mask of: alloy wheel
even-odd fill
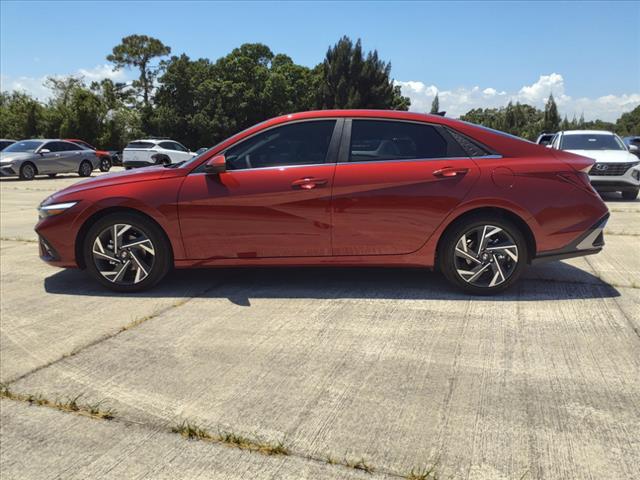
[[[481,225],[468,230],[457,240],[454,253],[454,264],[456,272],[465,282],[478,287],[488,288],[497,286],[508,280],[516,269],[518,262],[518,248],[512,236],[503,228],[492,225]]]
[[[22,172],[23,176],[24,179],[29,180],[33,179],[35,176],[35,170],[33,166],[29,164],[25,164],[22,168]]]
[[[140,283],[149,276],[154,266],[156,253],[153,243],[143,231],[133,225],[121,223],[113,225],[101,231],[94,240],[92,248],[92,256],[98,272],[107,280],[117,285],[132,285]]]
[[[81,164],[80,168],[81,172],[81,176],[90,176],[92,171],[92,167],[90,163],[85,161]]]

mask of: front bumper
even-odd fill
[[[597,222],[593,226],[568,245],[561,249],[539,253],[531,262],[534,265],[547,262],[588,255],[599,253],[605,245],[603,232],[609,217],[608,213]]]
[[[599,174],[593,174],[597,172],[594,170],[590,173],[589,178],[592,185],[597,191],[604,192],[633,191],[640,188],[640,165],[636,165],[629,168],[621,175],[608,175],[606,170]]]
[[[13,176],[17,176],[18,174],[17,170],[15,169],[17,168],[12,165],[2,165],[4,166],[0,166],[0,176],[4,177]]]

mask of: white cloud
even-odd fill
[[[86,81],[90,82],[93,81],[98,81],[103,79],[108,78],[116,82],[116,81],[120,82],[126,80],[126,75],[125,71],[121,69],[117,71],[113,70],[112,66],[105,64],[99,65],[91,69],[79,69],[77,74],[84,77]]]
[[[29,94],[40,100],[47,100],[53,93],[44,85],[48,77],[60,78],[67,75],[54,74],[40,77],[26,77],[28,76],[15,77],[4,75],[0,75],[0,91],[21,91]],[[82,68],[73,73],[67,74],[78,77],[82,77],[86,83],[97,81],[108,78],[116,82],[123,82],[128,79],[127,74],[124,70],[114,71],[111,66],[104,64],[88,69]]]
[[[440,109],[447,111],[447,116],[458,117],[473,108],[493,108],[505,106],[509,101],[526,103],[542,109],[550,94],[553,94],[561,115],[566,115],[570,118],[583,114],[586,120],[600,119],[607,121],[615,121],[621,114],[631,110],[640,104],[640,92],[620,95],[606,95],[595,98],[573,98],[567,94],[563,77],[557,73],[552,73],[548,75],[542,75],[533,83],[525,86],[514,92],[501,91],[493,87],[487,87],[482,90],[480,86],[463,87],[452,90],[443,90],[434,85],[427,85],[419,81],[395,82],[401,86],[403,94],[411,98],[411,111],[429,111],[431,103],[437,92],[439,96]]]

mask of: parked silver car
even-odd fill
[[[89,177],[93,170],[99,167],[100,160],[94,151],[85,149],[73,143],[57,139],[32,139],[19,141],[9,146],[0,153],[0,176],[18,176],[24,180],[31,180],[37,175],[48,175],[52,177],[59,173],[76,173],[82,177]]]

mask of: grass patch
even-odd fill
[[[404,476],[408,480],[438,480],[434,470],[435,466],[428,468],[424,467],[417,469],[412,469],[410,473]]]
[[[290,455],[289,449],[285,445],[283,441],[273,442],[250,438],[230,431],[220,431],[216,434],[211,434],[206,430],[189,421],[183,421],[182,423],[171,428],[171,431],[189,439],[214,442],[223,444],[244,450],[256,452],[266,455]]]
[[[354,460],[346,459],[345,460],[343,465],[350,468],[363,471],[370,474],[375,471],[374,467],[370,465],[362,458],[358,460]]]
[[[50,400],[40,394],[24,394],[12,392],[6,384],[0,384],[0,398],[5,398],[17,401],[25,402],[31,405],[42,406],[51,408],[66,412],[76,413],[98,419],[109,420],[113,419],[117,412],[113,409],[109,408],[103,408],[104,401],[90,404],[79,402],[81,395],[64,399]]]

